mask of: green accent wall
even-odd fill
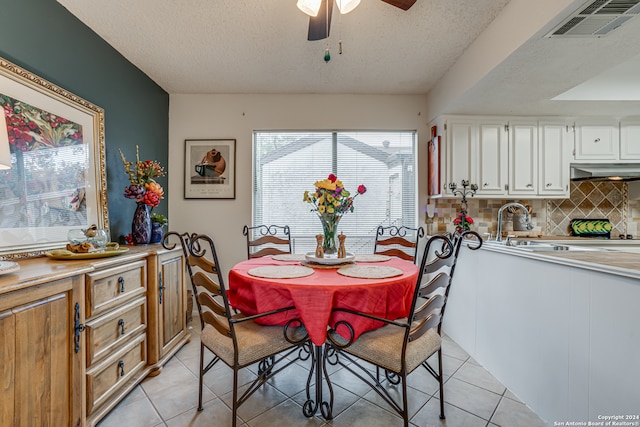
[[[117,148],[122,148],[128,160],[135,160],[135,145],[139,146],[141,160],[151,159],[159,161],[168,173],[168,134],[169,94],[62,6],[54,0],[0,0],[0,56],[104,109],[105,115],[106,170],[111,238],[116,240],[131,232],[131,222],[135,208],[135,201],[123,198],[124,187],[129,183]],[[168,205],[167,177],[157,179],[165,191],[165,198],[154,211],[167,215]]]

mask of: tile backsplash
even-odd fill
[[[627,184],[623,182],[597,182],[583,181],[571,183],[570,199],[524,199],[516,201],[532,207],[532,222],[542,235],[568,235],[569,221],[574,218],[588,218],[593,219],[608,218],[613,225],[612,238],[617,238],[619,234],[629,234],[638,239],[638,233],[640,221],[640,200],[629,200]],[[467,212],[474,220],[474,230],[481,234],[490,232],[494,234],[497,228],[497,212],[502,205],[513,200],[493,199],[482,199],[468,198]],[[459,211],[460,199],[435,199],[435,214],[433,218],[426,217],[428,232],[435,233],[454,230],[453,220]],[[510,215],[505,212],[503,219],[509,219]],[[506,223],[502,227],[509,227]]]

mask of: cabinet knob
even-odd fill
[[[552,183],[547,183],[546,186],[547,188],[552,186]]]
[[[534,186],[530,183],[526,185],[527,188],[531,188]]]
[[[118,276],[118,281],[120,293],[124,293],[125,291],[125,282],[124,277],[120,276],[119,278]]]
[[[489,184],[485,182],[483,185],[485,187],[487,187]]]
[[[118,321],[118,325],[120,328],[120,334],[123,335],[125,334],[125,323],[123,319],[119,319]]]
[[[124,361],[122,360],[121,359],[118,363],[118,367],[120,370],[120,375],[121,377],[125,375],[124,366]]]
[[[593,141],[596,143],[600,142],[600,138],[597,138]]]

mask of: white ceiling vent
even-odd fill
[[[571,15],[551,32],[545,37],[601,37],[616,29],[632,18],[640,13],[640,0],[591,0],[583,5],[579,10]]]

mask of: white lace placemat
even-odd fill
[[[387,255],[373,254],[356,254],[355,257],[355,261],[358,262],[382,262],[387,261],[391,259],[391,257]]]
[[[257,277],[278,279],[291,278],[296,278],[308,276],[314,273],[314,270],[310,268],[298,265],[284,265],[280,266],[265,266],[253,268],[248,270],[248,274]]]
[[[357,278],[380,279],[398,276],[403,274],[402,270],[393,267],[373,265],[355,265],[343,267],[337,270],[338,274],[345,276]]]
[[[304,260],[305,260],[305,254],[277,254],[279,255],[274,255],[273,254],[272,259],[280,261],[294,261],[298,262]]]

